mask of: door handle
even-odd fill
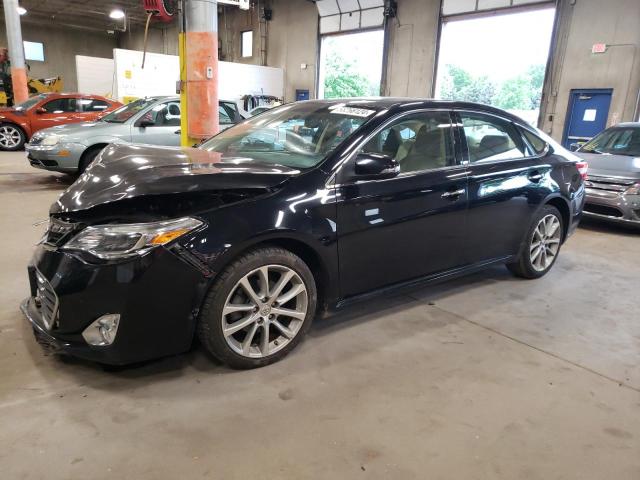
[[[543,177],[543,175],[537,171],[533,171],[535,172],[531,172],[528,176],[528,179],[533,182],[539,182]]]
[[[179,129],[175,131],[174,134],[181,134],[181,130]]]
[[[456,190],[448,191],[442,194],[440,198],[450,199],[454,200],[465,193],[465,189],[458,189]]]

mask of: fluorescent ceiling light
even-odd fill
[[[27,12],[27,11],[24,7],[20,6],[18,6],[16,10],[21,16],[26,14]]]
[[[125,17],[125,14],[123,10],[118,9],[114,9],[109,13],[109,17],[116,20],[121,19]]]

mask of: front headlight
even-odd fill
[[[46,135],[43,139],[41,143],[41,145],[46,146],[53,146],[58,144],[61,138],[57,135],[53,134],[51,135]]]
[[[624,193],[626,195],[640,195],[640,183],[637,183],[627,189]]]
[[[164,245],[186,234],[202,225],[202,221],[189,217],[172,220],[147,223],[103,225],[87,227],[63,246],[63,250],[72,250],[88,252],[101,259],[118,259],[142,254],[157,246]]]

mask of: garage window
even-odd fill
[[[384,0],[318,0],[316,3],[320,18],[320,33],[323,34],[381,27],[384,22]]]
[[[253,56],[253,31],[245,31],[241,33],[241,56],[244,58]]]

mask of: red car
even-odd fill
[[[122,106],[120,102],[100,96],[75,93],[43,93],[30,98],[26,101],[11,108],[0,108],[0,150],[7,151],[13,151],[21,149],[34,133],[42,129],[64,124],[84,122],[97,120],[101,115]]]

